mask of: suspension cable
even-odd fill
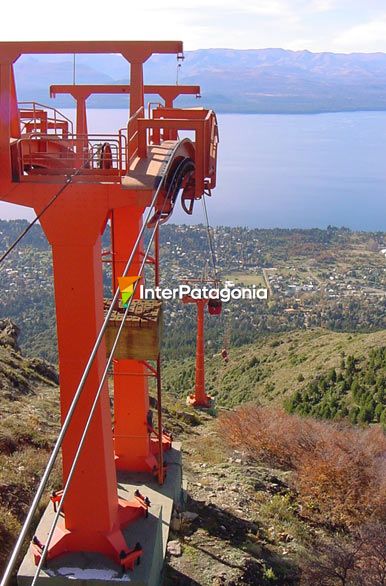
[[[18,559],[20,553],[25,539],[54,466],[64,439],[83,390],[85,383],[102,340],[114,308],[119,296],[119,287],[117,287],[92,350],[69,408],[50,457],[40,482],[28,513],[0,583],[0,586],[6,586],[11,576]],[[121,276],[126,276],[143,236],[145,230],[157,201],[159,195],[166,178],[167,168],[158,185],[143,223],[123,272]],[[174,153],[178,147],[178,143],[174,149],[169,160],[172,161]],[[178,170],[185,162],[183,160],[177,168]]]
[[[205,192],[202,198],[203,206],[206,222],[207,237],[211,258],[214,274],[214,279],[217,280],[217,274],[216,257],[214,245],[212,236],[211,231],[207,209],[205,197]]]
[[[82,166],[78,168],[75,172],[67,177],[64,184],[36,216],[33,220],[19,235],[6,251],[1,255],[0,260],[0,265],[15,248],[19,243],[28,233],[32,228],[40,219],[59,197],[72,182],[75,177],[91,162],[94,157],[95,153],[91,153],[93,154],[84,162]]]

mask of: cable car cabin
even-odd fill
[[[222,312],[222,304],[221,300],[214,299],[210,299],[208,302],[208,311],[210,315],[220,315]]]
[[[229,358],[227,350],[224,347],[221,352],[221,356],[223,359],[225,363],[227,363],[229,362]]]
[[[114,359],[121,359],[152,360],[157,360],[160,350],[160,344],[162,332],[162,302],[153,300],[133,300],[129,309],[128,315],[123,328],[114,353]],[[121,307],[113,311],[105,334],[107,354],[110,354],[126,308]],[[108,300],[105,304],[106,311],[109,304]]]

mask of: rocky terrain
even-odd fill
[[[382,465],[386,452],[386,438],[380,427],[362,429],[357,427],[296,417],[272,407],[263,408],[250,404],[235,410],[219,412],[218,417],[200,416],[201,424],[183,436],[184,468],[188,484],[187,510],[175,514],[169,544],[165,586],[208,586],[275,585],[280,586],[383,586],[386,573],[386,528],[385,471]]]
[[[290,503],[286,474],[263,465],[257,465],[251,462],[241,453],[225,449],[213,427],[215,421],[205,417],[201,425],[183,438],[184,468],[188,486],[187,511],[174,517],[168,550],[168,563],[166,571],[165,586],[222,586],[281,584],[295,584],[300,574],[294,561],[302,547],[300,538],[309,531],[296,516],[295,508]]]

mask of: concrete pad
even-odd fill
[[[173,443],[173,449],[165,453],[165,461],[168,465],[166,481],[163,486],[159,486],[156,480],[143,473],[118,473],[118,496],[131,500],[136,489],[151,500],[148,519],[143,518],[131,524],[123,530],[128,548],[133,546],[139,541],[144,549],[140,564],[134,570],[123,575],[120,566],[107,557],[91,552],[68,553],[51,560],[42,571],[37,581],[37,586],[68,586],[70,580],[84,586],[98,586],[112,582],[130,582],[130,586],[160,586],[165,555],[173,506],[183,507],[181,448],[180,443]],[[18,586],[30,586],[36,569],[30,549],[24,559],[18,573]],[[44,543],[54,516],[52,504],[49,504],[35,532],[39,539]]]

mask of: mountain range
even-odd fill
[[[235,50],[231,49],[207,49],[186,52],[183,64],[179,68],[175,56],[155,55],[145,65],[145,83],[162,83],[175,84],[177,79],[180,84],[200,84],[202,98],[198,101],[193,97],[182,97],[175,103],[185,106],[202,106],[214,108],[219,113],[308,113],[365,110],[386,110],[386,53],[367,54],[363,53],[342,54],[274,49]],[[72,55],[25,55],[16,64],[18,99],[24,101],[33,100],[62,107],[73,107],[73,99],[68,96],[58,96],[54,101],[49,98],[49,84],[68,84],[74,82],[74,59]],[[122,84],[129,82],[129,65],[120,55],[77,55],[75,63],[75,83]],[[89,106],[104,108],[119,108],[127,106],[127,97],[118,96],[97,96],[89,99]]]

